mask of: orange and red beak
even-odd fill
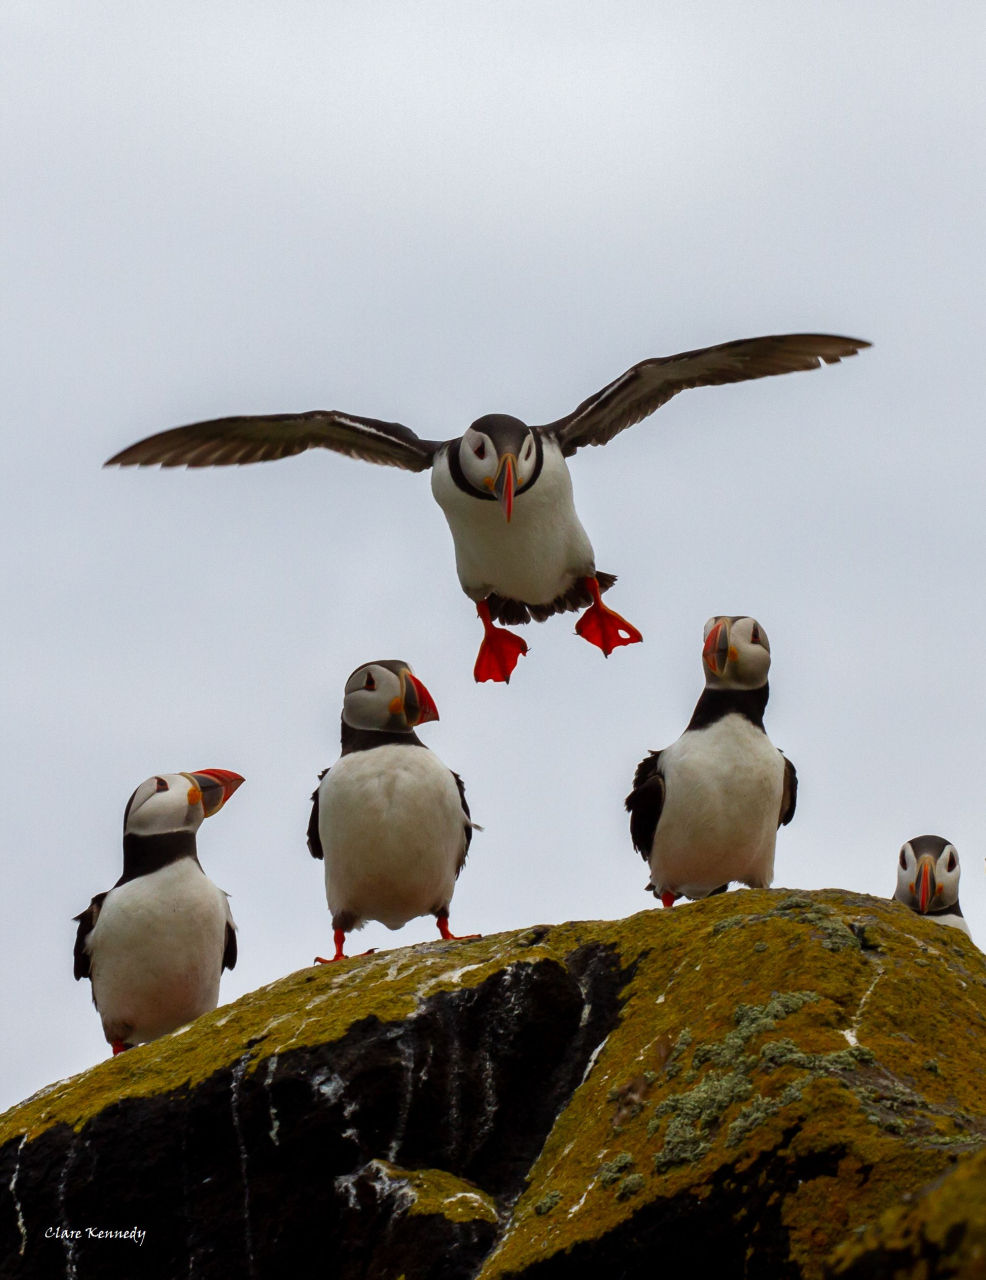
[[[492,486],[494,495],[500,503],[508,522],[511,520],[516,486],[517,458],[512,454],[507,452],[500,459],[497,473]]]
[[[405,670],[403,674],[403,706],[404,716],[408,724],[412,728],[425,723],[439,720],[439,712],[432,696],[424,684],[409,671]]]
[[[712,674],[719,676],[724,675],[729,654],[729,627],[727,622],[719,622],[710,630],[703,647],[703,659]]]
[[[211,816],[220,810],[226,802],[244,781],[243,776],[230,771],[218,769],[202,769],[186,775],[201,792],[201,799],[205,816]]]
[[[918,858],[915,881],[915,895],[918,900],[919,911],[923,914],[933,905],[937,888],[935,871],[936,861],[931,854],[923,854]]]

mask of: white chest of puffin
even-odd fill
[[[770,741],[762,723],[768,697],[769,645],[763,629],[750,617],[715,617],[706,624],[703,654],[707,683],[687,729],[671,747],[649,754],[636,771],[633,790],[626,800],[633,844],[650,865],[652,891],[669,907],[681,895],[695,900],[726,889],[731,881],[762,888],[772,884],[776,831],[794,816],[798,781],[794,767]]]
[[[244,779],[226,770],[201,770],[193,773],[163,774],[148,779],[131,795],[124,817],[124,872],[114,888],[93,898],[88,909],[75,918],[79,923],[75,947],[75,978],[90,978],[94,1003],[101,1018],[104,1034],[114,1053],[163,1036],[217,1007],[222,970],[235,967],[237,951],[235,929],[226,894],[206,876],[197,858],[196,833],[204,818],[217,812]]]
[[[158,433],[119,452],[105,465],[219,466],[275,460],[317,447],[418,473],[434,467],[432,492],[447,518],[453,538],[460,586],[475,603],[485,634],[473,671],[477,681],[508,681],[520,656],[528,652],[525,640],[495,623],[541,622],[558,612],[586,610],[576,625],[576,633],[609,655],[615,648],[642,640],[641,633],[600,599],[616,580],[614,574],[597,572],[591,545],[576,514],[566,459],[584,446],[605,444],[621,431],[645,419],[683,389],[763,378],[835,363],[870,345],[866,341],[826,334],[783,334],[740,340],[638,363],[564,417],[545,425],[530,426],[510,415],[494,414],[478,418],[462,435],[445,442],[420,438],[406,426],[336,411],[232,417],[202,422]]]
[[[922,835],[905,842],[898,855],[897,884],[893,897],[916,912],[942,925],[958,929],[971,936],[970,931],[959,904],[959,883],[961,871],[957,849],[947,840],[937,835]]]
[[[473,831],[463,783],[414,733],[415,727],[439,717],[431,694],[404,661],[384,660],[360,666],[347,681],[342,717],[342,754],[338,762],[323,774],[313,800],[308,839],[311,855],[324,861],[326,895],[334,933],[335,953],[330,961],[317,957],[317,964],[342,960],[346,934],[373,919],[396,931],[413,918],[434,914],[442,938],[453,939],[447,923],[456,880],[465,862]]]
[[[530,476],[516,491],[508,522],[491,487],[483,499],[481,475],[472,463],[476,453],[446,445],[436,455],[432,470],[432,493],[446,516],[454,544],[458,578],[464,593],[478,604],[495,594],[502,600],[496,616],[508,622],[527,621],[520,614],[522,609],[539,620],[564,607],[562,600],[580,580],[596,575],[593,548],[576,512],[570,471],[557,441],[533,436],[521,421],[494,414],[473,424],[471,431],[490,440],[499,457],[513,452],[518,458],[518,477]],[[480,439],[476,447],[484,450],[484,461],[486,444]],[[477,473],[467,478],[465,467]]]

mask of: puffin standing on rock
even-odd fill
[[[957,850],[949,841],[937,835],[923,835],[907,841],[902,847],[898,856],[897,885],[893,898],[919,913],[941,924],[959,929],[971,936],[959,904],[959,890],[960,868]]]
[[[229,770],[207,769],[189,773],[169,773],[148,778],[131,795],[124,814],[123,874],[111,890],[97,895],[80,915],[74,953],[74,976],[91,980],[92,996],[113,1054],[167,1034],[217,1007],[221,973],[235,966],[237,955],[235,928],[226,896],[205,874],[197,857],[196,832],[205,818],[217,813],[245,779]]]
[[[433,913],[442,939],[457,940],[448,927],[449,908],[457,878],[465,862],[474,829],[463,784],[415,734],[417,726],[440,719],[433,697],[405,661],[383,660],[359,666],[346,683],[342,715],[340,760],[319,777],[308,830],[308,847],[313,857],[324,861],[326,894],[334,932],[335,955],[329,960],[316,956],[316,964],[343,960],[346,934],[373,919],[396,931],[413,918]]]
[[[578,406],[571,414],[543,426],[529,426],[513,416],[494,414],[479,418],[462,436],[446,442],[422,439],[405,426],[333,411],[223,418],[167,430],[127,447],[105,465],[209,466],[243,464],[282,458],[313,448],[326,448],[356,458],[413,471],[432,469],[432,491],[449,524],[455,546],[457,570],[462,590],[475,604],[485,632],[474,670],[475,680],[507,682],[528,644],[496,622],[514,625],[588,607],[576,625],[576,632],[608,656],[616,647],[641,641],[640,632],[600,600],[617,579],[596,569],[592,547],[576,513],[567,459],[584,446],[605,444],[624,429],[646,418],[682,389],[744,381],[834,364],[870,345],[862,340],[823,334],[785,334],[746,339],[641,362]]]
[[[768,740],[762,719],[769,695],[770,650],[766,634],[754,618],[717,616],[706,622],[703,652],[706,685],[685,732],[671,747],[652,753],[637,767],[633,790],[626,800],[633,845],[650,866],[651,882],[647,887],[669,908],[681,896],[696,900],[726,890],[734,880],[759,889],[772,883],[776,830],[794,817],[798,778],[793,764]]]

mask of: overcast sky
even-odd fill
[[[465,780],[479,833],[453,902],[452,929],[489,932],[545,921],[622,916],[654,905],[621,808],[638,760],[679,736],[702,687],[701,628],[711,613],[756,615],[773,645],[768,733],[798,766],[798,815],[778,836],[777,884],[892,893],[900,843],[925,831],[953,839],[963,860],[962,902],[976,939],[986,945],[986,796],[983,784],[983,148],[984,6],[971,3],[604,3],[149,3],[7,0],[0,11],[2,464],[3,916],[0,1107],[107,1054],[87,983],[72,981],[73,916],[120,874],[122,809],[133,788],[152,772],[220,766],[248,781],[198,837],[204,868],[232,897],[241,961],[223,980],[224,1001],[308,963],[332,944],[321,870],[304,845],[315,775],[336,758],[342,686],[353,668],[376,657],[407,658],[433,693],[443,718],[421,735]],[[106,456],[157,429],[225,414],[334,408],[404,422],[428,438],[451,438],[487,411],[549,422],[640,359],[755,334],[820,330],[871,339],[873,350],[816,373],[684,393],[643,424],[571,461],[577,501],[601,568],[620,575],[609,600],[646,638],[609,659],[573,635],[571,614],[523,630],[532,650],[508,688],[471,681],[481,628],[455,577],[451,539],[424,476],[317,454],[237,470],[101,471]],[[425,919],[396,934],[371,924],[351,947],[397,946],[437,936]]]

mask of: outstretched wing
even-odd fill
[[[665,784],[663,776],[659,771],[660,752],[651,752],[638,767],[635,773],[633,789],[626,799],[625,806],[630,815],[630,830],[633,844],[646,863],[650,859],[654,838],[662,811],[665,797]]]
[[[282,458],[314,448],[326,448],[353,458],[418,472],[429,468],[442,442],[422,440],[406,426],[330,411],[312,411],[307,413],[232,417],[203,422],[164,431],[132,445],[109,459],[105,466],[156,465],[198,467],[245,464]]]
[[[87,978],[91,979],[91,960],[87,946],[88,937],[97,922],[103,901],[108,891],[97,895],[92,899],[89,907],[73,919],[79,924],[74,949],[74,976],[76,980]]]
[[[785,771],[784,776],[781,807],[777,826],[788,824],[793,819],[796,809],[798,780],[795,765],[782,754]]]
[[[871,345],[867,341],[825,334],[784,334],[734,341],[711,347],[643,361],[578,406],[574,413],[538,429],[556,436],[566,457],[584,445],[603,445],[626,428],[646,418],[682,390],[702,386],[730,383],[812,369],[838,362]]]

